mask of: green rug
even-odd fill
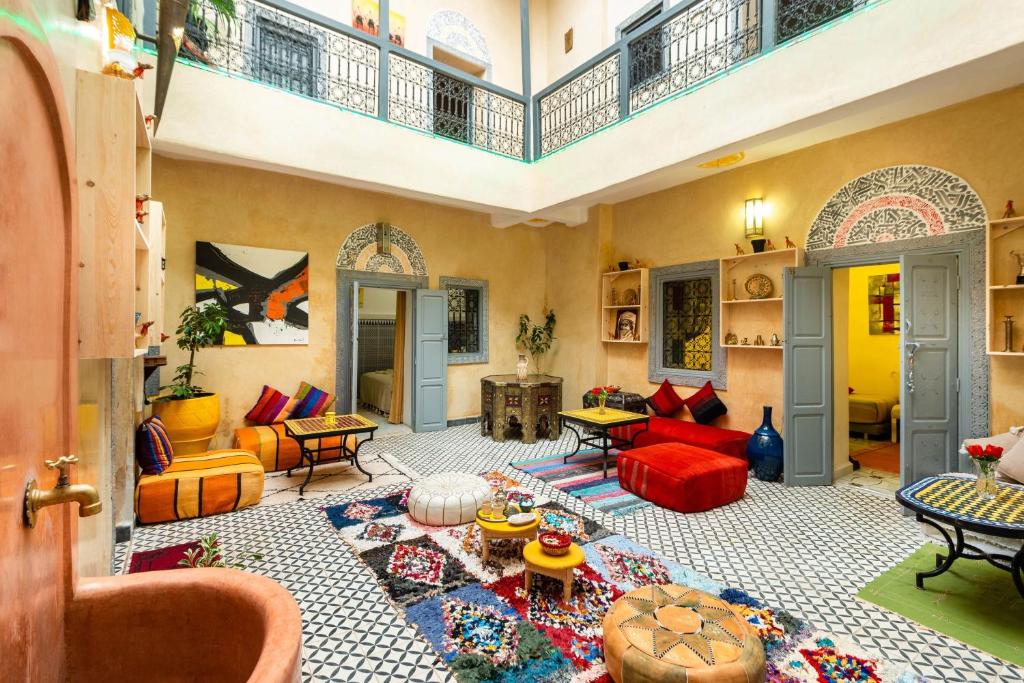
[[[1024,666],[1024,599],[1016,591],[1010,574],[981,561],[957,560],[947,572],[937,577],[924,579],[925,590],[918,590],[915,585],[915,573],[935,568],[935,553],[944,551],[944,547],[928,543],[893,568],[870,583],[858,593],[858,597],[900,614],[918,623],[1020,666]]]

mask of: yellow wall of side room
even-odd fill
[[[165,329],[175,330],[180,310],[194,302],[195,241],[210,241],[310,252],[310,343],[305,346],[215,347],[198,352],[199,384],[221,395],[222,419],[214,447],[226,446],[265,383],[290,394],[303,379],[333,392],[335,384],[336,255],[343,241],[354,228],[384,219],[407,232],[418,242],[427,263],[431,287],[437,287],[439,275],[487,280],[489,284],[489,363],[449,366],[448,418],[454,419],[479,416],[479,379],[485,375],[514,371],[516,356],[514,341],[520,312],[539,319],[545,302],[545,239],[543,231],[521,227],[499,230],[491,228],[484,214],[323,183],[298,177],[236,167],[155,157],[153,167],[155,197],[164,202],[168,225]],[[186,361],[184,354],[169,340],[163,345],[170,369]]]
[[[733,243],[743,243],[742,215],[744,199],[764,195],[770,211],[766,219],[767,236],[780,246],[787,235],[802,247],[815,216],[831,195],[856,177],[882,167],[903,164],[922,164],[938,167],[963,177],[979,194],[990,216],[999,216],[1007,199],[1024,194],[1024,167],[1017,160],[1024,156],[1024,87],[1017,87],[871,130],[816,145],[764,161],[721,172],[704,179],[614,204],[604,238],[594,220],[576,229],[588,232],[592,241],[601,245],[600,262],[588,268],[597,274],[619,260],[639,259],[650,268],[720,258],[734,253]],[[781,353],[766,361],[764,351],[729,350],[727,390],[719,392],[730,412],[719,424],[749,431],[760,423],[762,404],[775,406],[775,427],[782,427]],[[1024,362],[1019,358],[991,358],[991,423],[993,431],[1005,431],[1010,424],[1024,424]],[[606,381],[649,396],[658,386],[647,381],[648,347],[609,345],[600,351],[607,363]],[[589,320],[568,320],[560,331],[561,345],[572,346],[590,344],[596,335]],[[560,269],[569,270],[568,260],[584,257],[575,253],[560,259]],[[566,283],[555,273],[548,273],[549,281]],[[688,396],[695,389],[678,387],[680,395]],[[566,405],[573,405],[574,397],[567,396]]]
[[[848,385],[860,394],[872,394],[895,397],[899,394],[900,333],[875,335],[869,334],[868,315],[868,281],[870,277],[900,272],[898,263],[850,268],[849,280],[848,331]]]

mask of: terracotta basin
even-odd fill
[[[200,568],[149,572],[126,576],[81,579],[67,611],[67,681],[203,681],[265,683],[292,683],[300,681],[301,653],[301,616],[293,596],[279,584],[267,578],[234,569]]]

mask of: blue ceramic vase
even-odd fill
[[[763,421],[761,425],[754,433],[748,443],[747,450],[748,459],[756,477],[764,481],[777,481],[783,472],[783,440],[780,434],[772,425],[772,406],[763,406]]]

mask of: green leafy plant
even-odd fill
[[[217,342],[227,327],[227,311],[220,303],[212,303],[201,308],[195,305],[187,307],[180,315],[180,323],[176,331],[178,348],[189,352],[189,362],[175,368],[175,375],[172,383],[160,388],[170,390],[170,398],[179,400],[190,399],[205,393],[203,389],[192,382],[195,374],[203,374],[195,368],[195,355],[199,349],[211,346]]]
[[[192,19],[197,25],[201,25],[208,31],[216,32],[216,27],[209,20],[205,18],[203,11],[203,0],[189,0],[189,14]],[[223,17],[229,21],[236,17],[236,9],[234,0],[205,0],[205,2],[213,11],[217,15]]]
[[[517,348],[529,352],[535,364],[538,373],[542,374],[541,366],[542,358],[550,349],[555,339],[554,332],[556,317],[553,310],[547,310],[545,314],[545,321],[543,325],[532,324],[528,314],[522,314],[519,319],[519,331],[516,338]]]
[[[262,561],[262,554],[245,550],[236,558],[228,558],[221,547],[216,533],[212,533],[202,537],[199,541],[199,548],[191,548],[185,552],[185,557],[180,560],[178,565],[182,567],[194,568],[205,567],[219,567],[244,569],[252,562]]]

